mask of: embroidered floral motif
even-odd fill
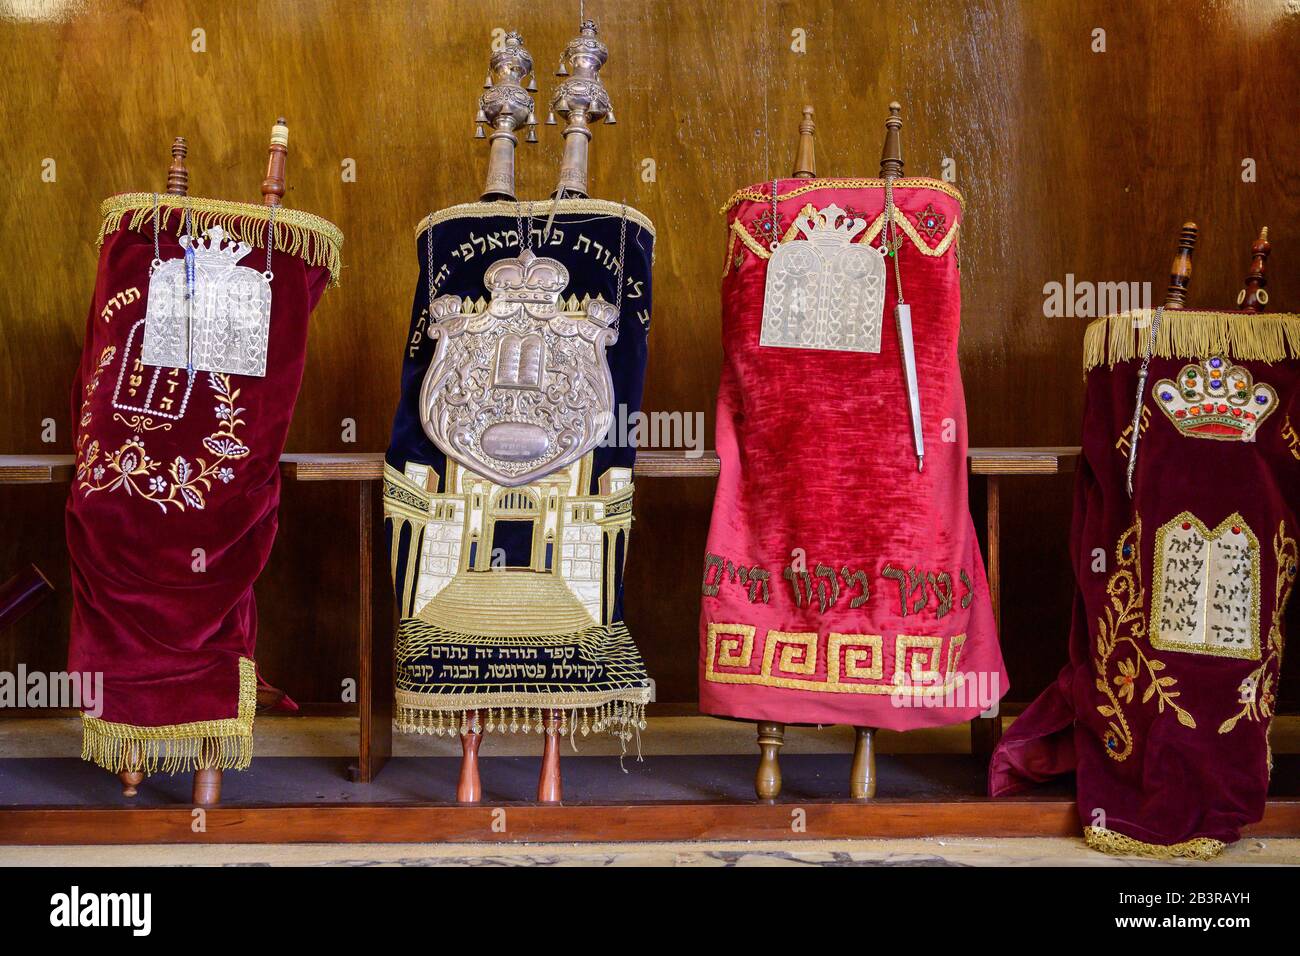
[[[1145,637],[1146,627],[1143,611],[1144,592],[1140,571],[1140,546],[1141,526],[1140,519],[1120,537],[1116,552],[1119,567],[1106,584],[1111,603],[1098,622],[1095,665],[1097,675],[1095,688],[1108,699],[1108,703],[1096,705],[1102,717],[1110,718],[1103,739],[1107,754],[1117,761],[1124,761],[1132,752],[1135,741],[1124,711],[1125,704],[1132,704],[1143,675],[1147,677],[1147,686],[1141,697],[1142,705],[1156,698],[1158,713],[1163,713],[1167,704],[1173,710],[1179,723],[1191,729],[1197,727],[1194,718],[1174,701],[1182,693],[1174,688],[1178,679],[1159,673],[1166,668],[1163,662],[1147,655],[1138,641]],[[1115,676],[1109,673],[1110,662],[1122,646],[1133,655],[1126,654],[1117,661]]]
[[[209,373],[209,384],[216,396],[215,416],[219,424],[214,432],[202,440],[202,445],[215,457],[210,461],[201,456],[193,460],[178,454],[162,474],[163,463],[150,457],[144,439],[139,433],[144,423],[137,422],[136,434],[114,451],[101,454],[100,443],[84,431],[79,441],[77,474],[80,488],[87,495],[97,492],[122,490],[152,502],[166,513],[169,508],[203,510],[206,506],[206,495],[216,480],[228,485],[236,473],[227,463],[249,456],[250,450],[237,435],[237,429],[246,424],[240,415],[246,410],[236,404],[241,389],[232,388],[229,374]],[[111,354],[106,362],[101,356],[100,369],[87,387],[97,386],[99,373],[112,359]],[[90,414],[83,415],[83,425],[90,425]]]
[[[1236,714],[1223,722],[1218,729],[1220,734],[1231,733],[1241,720],[1268,722],[1275,712],[1276,691],[1284,647],[1282,620],[1297,573],[1297,541],[1285,534],[1285,522],[1281,522],[1274,538],[1274,550],[1278,568],[1272,619],[1263,660],[1240,684],[1237,690],[1242,707]]]
[[[935,209],[932,203],[928,203],[924,210],[916,215],[917,227],[918,231],[924,234],[932,240],[943,232],[946,224],[946,216]]]

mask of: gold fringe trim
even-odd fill
[[[649,687],[600,695],[499,695],[437,699],[430,695],[398,691],[394,723],[397,730],[407,733],[456,736],[471,733],[545,733],[544,715],[547,710],[560,710],[560,735],[606,733],[626,743],[645,729]],[[579,698],[589,698],[594,702],[574,704]],[[472,724],[469,715],[472,711],[477,715]]]
[[[1234,360],[1257,360],[1273,362],[1300,357],[1300,315],[1283,313],[1250,313],[1166,310],[1163,315],[1153,354],[1162,358],[1200,358],[1217,355]],[[1117,362],[1139,360],[1144,356],[1154,310],[1143,309],[1099,318],[1091,322],[1085,331],[1083,353],[1084,373],[1105,364],[1112,369]]]
[[[163,726],[138,726],[111,722],[82,714],[83,740],[82,758],[114,773],[129,771],[174,773],[191,771],[204,766],[214,766],[221,769],[246,769],[251,763],[257,683],[255,663],[242,656],[239,660],[239,692],[236,717]]]
[[[270,220],[270,207],[256,204],[158,194],[159,220],[165,227],[173,213],[180,217],[188,209],[195,227],[201,231],[219,225],[226,234],[257,248],[265,249],[267,226]],[[338,286],[341,263],[342,231],[334,224],[320,217],[302,211],[277,207],[275,214],[274,237],[275,250],[302,258],[310,265],[328,267],[332,286]],[[152,235],[154,195],[150,193],[129,193],[113,196],[101,204],[102,223],[97,244],[117,229],[129,213],[128,229]]]
[[[804,181],[798,186],[785,193],[778,192],[777,197],[778,202],[817,190],[831,188],[884,188],[886,182],[882,179],[819,178]],[[961,192],[947,183],[926,177],[906,177],[893,180],[894,187],[928,188],[943,193],[955,199],[964,209],[964,198]],[[736,191],[718,211],[724,215],[740,201],[771,202],[771,186],[768,182],[764,191],[755,186],[746,187]]]
[[[1204,861],[1214,859],[1227,847],[1224,842],[1213,838],[1199,837],[1178,843],[1167,845],[1153,844],[1138,840],[1104,827],[1090,826],[1084,828],[1084,837],[1088,847],[1112,855],[1133,855],[1156,859],[1186,858]]]
[[[557,214],[596,214],[622,217],[624,204],[607,200],[574,198],[559,200],[557,205],[548,200],[539,200],[531,203],[518,201],[479,202],[456,205],[432,213],[421,220],[415,231],[416,239],[420,238],[427,229],[442,222],[458,218],[502,216],[514,217],[529,214],[529,207],[534,218],[550,215],[551,208],[555,205]],[[630,206],[626,206],[627,220],[635,222],[651,235],[655,236],[655,228],[649,217]]]
[[[902,210],[894,208],[894,220],[921,253],[931,257],[941,257],[956,243],[960,227],[956,222],[935,247],[930,247],[916,230]],[[773,253],[756,239],[738,220],[732,220],[730,227],[731,234],[737,238],[757,257],[764,260],[770,259]],[[877,238],[884,226],[885,214],[883,210],[855,242],[869,245]],[[781,245],[794,240],[798,233],[797,224],[793,224],[780,238]],[[800,216],[812,214],[816,210],[810,205],[801,210]]]

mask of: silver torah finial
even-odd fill
[[[557,86],[551,102],[552,115],[559,114],[567,120],[562,134],[565,143],[557,194],[582,197],[588,197],[587,184],[589,142],[592,134],[590,124],[602,119],[611,124],[616,122],[609,97],[597,74],[608,59],[608,48],[597,36],[596,24],[589,18],[581,22],[580,34],[569,42],[565,50],[558,75],[567,77]]]
[[[521,82],[533,72],[533,60],[519,33],[512,31],[506,35],[503,48],[492,55],[488,75],[476,118],[476,138],[483,138],[483,124],[491,126],[489,164],[482,199],[514,201],[515,197],[515,149],[519,141],[515,129],[528,127],[527,142],[537,142],[533,99]]]

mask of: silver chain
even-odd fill
[[[615,330],[621,322],[621,304],[623,300],[624,288],[624,271],[627,217],[627,205],[625,201],[622,205],[622,213],[619,240],[619,252],[617,264],[617,276],[618,284],[615,307],[616,309]]]
[[[534,201],[530,201],[527,205],[527,230],[525,226],[525,220],[523,214],[523,203],[516,204],[516,219],[521,251],[531,249],[531,227],[533,216]]]
[[[428,326],[428,322],[432,320],[434,295],[433,272],[433,225],[431,220],[426,231],[426,274],[428,305],[426,316],[426,333]]]
[[[1156,310],[1153,316],[1145,354],[1139,370],[1134,412],[1130,430],[1130,446],[1126,474],[1126,484],[1129,497],[1133,496],[1133,480],[1136,468],[1138,444],[1141,432],[1141,414],[1143,406],[1145,387],[1149,372],[1149,368],[1162,321],[1163,313],[1165,307],[1162,303]]]
[[[268,282],[273,278],[272,265],[272,254],[274,243],[274,231],[276,210],[277,206],[271,206],[269,214],[266,257],[266,267],[265,274]]]
[[[777,251],[780,245],[780,240],[777,208],[778,202],[778,179],[774,177],[772,181],[771,206],[772,237],[768,248],[773,252]]]
[[[153,248],[154,253],[153,260],[151,264],[151,276],[153,270],[161,265],[159,242],[159,202],[158,195],[155,191],[153,194]]]
[[[885,226],[882,232],[882,238],[884,245],[883,252],[893,259],[897,297],[897,301],[901,304],[904,300],[899,261],[899,243],[894,219],[895,209],[892,188],[892,179],[885,179]]]

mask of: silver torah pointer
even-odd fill
[[[900,348],[902,354],[907,390],[910,417],[919,473],[923,468],[924,444],[911,317],[909,304],[899,303],[894,307]]]
[[[895,227],[895,208],[893,196],[893,182],[904,174],[901,140],[901,104],[892,101],[888,107],[889,115],[885,122],[886,132],[880,163],[880,175],[885,184],[885,222],[882,233],[885,243],[883,249],[892,260],[897,298],[895,313],[901,355],[903,362],[918,471],[923,471],[924,448],[919,393],[910,310],[904,299],[899,261],[902,239]]]

